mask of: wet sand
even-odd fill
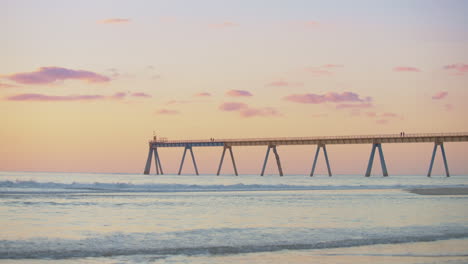
[[[422,188],[408,189],[407,191],[415,194],[424,195],[468,195],[468,187],[459,187],[451,188],[446,187],[442,188]]]

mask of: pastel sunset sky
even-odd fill
[[[142,172],[146,159],[148,142],[155,131],[158,136],[174,139],[285,137],[414,133],[468,132],[468,0],[357,0],[353,1],[323,0],[180,1],[102,0],[98,1],[0,0],[0,171]],[[390,174],[426,174],[433,144],[389,144],[383,146]],[[371,145],[328,146],[332,169],[335,174],[364,174]],[[279,150],[286,174],[308,174],[316,146],[280,146]],[[259,174],[266,149],[262,147],[233,148],[240,173]],[[467,143],[446,143],[446,149],[452,174],[468,174]],[[215,173],[222,148],[194,148],[201,173]],[[160,153],[165,171],[175,173],[179,164],[183,149],[161,149]],[[438,152],[434,172],[442,174],[442,162]],[[317,172],[324,174],[326,170],[321,156]],[[227,163],[224,173],[232,173],[231,164]],[[273,163],[270,159],[269,172],[276,173]],[[381,174],[377,161],[373,174]],[[192,173],[191,164],[187,162],[186,173]]]

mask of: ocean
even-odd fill
[[[434,176],[430,178],[423,176],[373,176],[369,178],[355,175],[319,176],[288,175],[283,177],[268,175],[217,176],[213,175],[152,175],[130,174],[0,172],[0,263],[313,263],[468,263],[468,194],[450,194],[446,189],[438,195],[421,195],[411,189],[439,188],[468,189],[468,176]]]

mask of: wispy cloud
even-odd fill
[[[369,103],[362,103],[354,104],[344,103],[342,104],[338,104],[336,105],[336,109],[357,109],[372,108],[373,106],[373,104]]]
[[[152,96],[148,94],[141,92],[135,92],[137,93],[132,93],[131,96],[136,97],[147,98],[151,98]]]
[[[225,111],[236,111],[242,109],[248,108],[248,105],[244,103],[232,102],[228,102],[221,104],[219,107],[220,110]]]
[[[398,72],[418,72],[422,71],[420,69],[415,67],[402,66],[398,66],[393,68],[393,71]]]
[[[123,92],[118,92],[120,93],[116,93],[109,98],[114,99],[120,100],[125,98],[126,96],[127,98],[127,93]]]
[[[192,102],[193,101],[185,100],[170,100],[165,103],[167,105],[184,104],[187,104]]]
[[[156,114],[161,115],[176,115],[180,114],[180,112],[176,110],[165,109],[161,109],[157,111]]]
[[[378,119],[380,120],[376,120],[376,123],[380,125],[383,125],[388,124],[389,120],[385,119]]]
[[[444,66],[444,69],[450,71],[456,75],[464,75],[468,73],[468,64],[465,64],[460,63],[456,64],[453,64]]]
[[[317,67],[307,67],[306,70],[307,72],[312,74],[315,75],[329,75],[333,74],[333,72],[329,70]]]
[[[344,66],[345,65],[337,64],[325,64],[321,66],[313,66],[307,67],[305,68],[306,72],[307,72],[314,75],[331,75],[335,73],[335,69],[336,70],[339,68],[343,68]]]
[[[303,83],[301,82],[290,82],[279,80],[281,81],[274,81],[266,84],[266,86],[271,87],[290,87],[303,86]]]
[[[98,23],[103,24],[120,24],[127,23],[131,22],[131,19],[125,18],[109,18],[107,19],[99,20]]]
[[[258,116],[262,117],[266,117],[281,116],[281,115],[276,109],[271,107],[259,108],[250,107],[249,105],[243,103],[233,102],[228,102],[221,104],[219,107],[220,110],[225,111],[234,112],[238,112],[241,117],[246,118]]]
[[[281,114],[274,108],[269,107],[261,108],[253,108],[249,107],[245,109],[242,109],[240,112],[240,116],[245,118],[257,116],[264,117],[274,117],[281,116]]]
[[[372,97],[361,98],[358,94],[351,92],[335,93],[337,92],[330,92],[325,94],[315,94],[311,93],[305,94],[294,94],[287,96],[282,99],[293,102],[297,103],[310,104],[320,104],[328,102],[336,103],[347,102],[372,102]],[[346,109],[346,106],[342,107]]]
[[[0,88],[11,88],[18,87],[18,85],[9,84],[5,83],[0,83]]]
[[[119,77],[121,75],[119,71],[115,68],[109,68],[111,69],[106,70],[110,72],[112,78],[115,79]]]
[[[106,97],[102,95],[75,95],[61,96],[47,95],[41,94],[30,93],[26,94],[21,94],[13,96],[7,97],[6,99],[10,101],[87,101],[105,99]]]
[[[109,82],[110,78],[106,76],[89,71],[81,70],[75,70],[59,67],[40,67],[37,71],[31,72],[17,73],[5,76],[6,78],[17,83],[23,84],[34,85],[40,85],[51,84],[56,82],[70,79],[75,80],[81,80],[86,81],[90,83],[96,83]]]
[[[375,112],[367,112],[366,115],[367,117],[375,119],[375,123],[382,125],[384,124],[388,124],[391,120],[400,119],[400,120],[404,119],[402,115],[396,113],[390,112],[377,113]]]
[[[210,93],[206,92],[201,92],[193,95],[195,96],[193,97],[210,97],[211,95]]]
[[[440,91],[438,92],[432,96],[432,99],[435,100],[440,100],[445,98],[448,94],[448,92],[446,91]]]
[[[128,96],[135,97],[143,97],[147,98],[152,96],[141,93],[133,93],[131,94],[123,92],[119,92],[110,96],[100,95],[49,95],[36,93],[32,93],[20,94],[7,97],[6,96],[6,100],[13,101],[36,101],[40,102],[55,101],[83,101],[104,100],[121,100],[127,98]]]
[[[325,64],[321,66],[324,68],[341,68],[345,66],[341,64],[340,64]]]
[[[243,90],[230,90],[226,92],[227,97],[228,96],[235,97],[248,97],[253,96],[249,91]]]

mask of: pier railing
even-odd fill
[[[263,145],[267,146],[267,151],[260,176],[263,176],[270,152],[272,149],[277,165],[280,176],[283,176],[283,172],[278,151],[276,146],[283,145],[317,145],[316,151],[310,175],[313,176],[320,150],[323,150],[329,176],[333,175],[332,174],[327,152],[326,145],[333,144],[372,144],[372,148],[365,176],[370,176],[376,151],[379,156],[384,177],[389,175],[387,169],[383,153],[382,144],[391,143],[417,143],[430,142],[434,143],[434,147],[428,173],[427,176],[431,176],[432,169],[437,149],[441,149],[445,169],[447,177],[450,176],[444,146],[444,142],[468,142],[468,132],[442,133],[412,133],[406,134],[402,132],[398,134],[357,135],[345,136],[325,136],[301,137],[250,138],[235,139],[229,138],[216,138],[193,140],[169,140],[165,138],[150,141],[148,156],[144,172],[144,174],[149,174],[151,167],[152,156],[154,156],[157,174],[163,174],[161,161],[159,157],[158,148],[165,147],[184,147],[184,150],[178,174],[181,174],[182,169],[187,151],[191,155],[196,174],[198,175],[198,171],[192,147],[223,147],[223,151],[218,169],[217,176],[220,173],[226,151],[229,150],[236,176],[238,174],[232,148],[234,146],[258,146]]]
[[[221,142],[246,142],[269,141],[291,141],[298,140],[296,141],[317,140],[329,140],[352,139],[368,139],[391,138],[415,138],[438,137],[449,137],[468,136],[468,132],[456,132],[454,133],[421,133],[397,134],[385,134],[361,135],[339,136],[325,136],[303,137],[285,137],[263,138],[216,138],[212,139],[184,140],[171,140],[167,139],[159,140],[151,140],[150,143],[198,143]]]

